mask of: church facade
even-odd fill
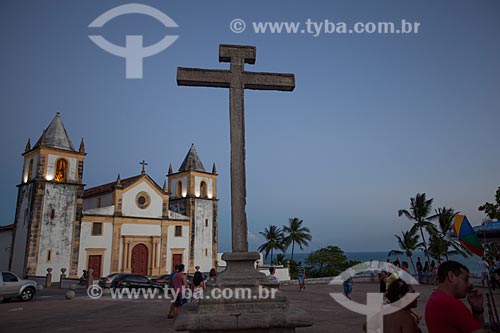
[[[181,263],[186,265],[188,272],[193,272],[198,265],[203,272],[216,267],[218,224],[217,174],[214,163],[212,172],[206,171],[193,144],[188,152],[178,171],[174,173],[170,164],[167,181],[161,187],[145,172],[144,165],[141,174],[123,179],[118,175],[117,179],[109,183],[86,189],[83,181],[84,161],[86,154],[83,139],[77,151],[73,145],[64,127],[59,112],[32,148],[29,140],[23,155],[24,161],[21,183],[18,187],[18,197],[14,224],[0,230],[0,241],[9,238],[8,269],[22,276],[43,276],[52,268],[53,281],[57,281],[63,267],[69,277],[77,278],[85,269],[93,269],[95,278],[117,272],[128,272],[152,276],[171,272],[175,265]],[[12,237],[4,237],[8,231]]]

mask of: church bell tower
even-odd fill
[[[218,247],[218,200],[216,197],[216,184],[217,172],[214,162],[211,174],[204,168],[193,143],[187,154],[177,173],[173,173],[171,164],[168,173],[168,187],[170,194],[170,210],[191,217],[189,241],[189,262],[188,271],[193,272],[196,266],[200,266],[200,271],[207,272],[212,268],[216,267]]]
[[[46,276],[48,267],[52,269],[53,282],[58,280],[62,268],[66,268],[66,274],[73,278],[79,276],[77,271],[83,199],[83,169],[85,150],[83,139],[78,150],[75,149],[62,122],[60,113],[57,113],[47,128],[32,148],[29,139],[23,154],[24,161],[21,182],[18,186],[18,194],[14,226],[14,235],[12,243],[12,253],[9,265],[11,270],[23,276]]]

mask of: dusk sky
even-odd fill
[[[148,161],[147,172],[159,185],[163,184],[170,162],[176,172],[193,142],[208,172],[215,161],[218,173],[219,223],[219,251],[230,251],[229,89],[176,86],[177,66],[227,70],[230,64],[218,62],[218,44],[256,45],[256,64],[244,66],[247,71],[295,73],[296,87],[293,92],[245,90],[247,161],[247,210],[250,248],[254,250],[264,240],[257,235],[272,223],[281,226],[291,217],[300,217],[312,233],[312,244],[304,252],[335,244],[345,251],[382,251],[398,248],[394,236],[412,225],[396,211],[409,208],[410,198],[423,191],[434,200],[434,208],[448,206],[467,215],[474,226],[487,217],[476,208],[487,201],[491,202],[500,183],[500,2],[496,1],[280,1],[139,1],[166,13],[179,27],[167,28],[153,17],[135,13],[116,17],[97,29],[88,25],[107,10],[130,3],[126,1],[7,1],[0,3],[0,94],[2,155],[0,225],[12,224],[14,220],[18,184],[21,180],[22,156],[28,137],[33,145],[58,111],[60,115],[76,148],[83,136],[87,150],[83,179],[88,188],[115,180],[118,173],[124,178],[140,174],[140,160]],[[300,22],[302,30],[308,22],[345,22],[349,30],[357,22],[394,22],[398,27],[402,20],[420,23],[418,33],[398,34],[366,33],[302,33],[256,33],[252,22]],[[113,44],[125,46],[125,35],[142,35],[145,47],[156,43],[166,35],[178,35],[177,40],[165,50],[143,60],[143,79],[125,79],[125,59],[106,52],[91,41],[88,35],[101,35]],[[246,21],[246,30],[235,34],[229,27],[234,18]]]

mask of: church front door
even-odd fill
[[[143,244],[138,244],[133,247],[132,251],[131,260],[131,272],[135,274],[148,275],[148,251],[147,247]]]
[[[100,255],[89,255],[88,260],[88,269],[92,269],[93,271],[92,276],[93,274],[94,279],[99,279],[101,276],[101,268],[102,256]]]

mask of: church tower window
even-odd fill
[[[30,159],[28,171],[27,177],[27,181],[29,181],[33,178],[32,173],[33,175],[33,159]]]
[[[175,237],[182,237],[182,226],[175,226]]]
[[[207,186],[206,182],[202,181],[200,185],[200,196],[204,198],[208,197],[207,196]]]
[[[58,159],[56,163],[56,171],[54,179],[57,182],[64,182],[66,181],[67,169],[67,161],[64,159]]]
[[[176,187],[176,197],[182,197],[182,182],[178,181],[180,182],[177,182]]]

